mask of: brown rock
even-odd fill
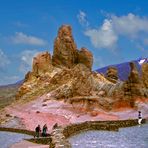
[[[68,25],[64,25],[62,26],[61,26],[58,32],[58,35],[56,39],[55,38],[54,46],[54,50],[52,58],[52,62],[54,66],[64,66],[68,68],[74,67],[73,66],[76,62],[77,64],[77,52],[76,45],[72,36],[72,30],[70,26]]]
[[[24,82],[31,81],[35,79],[36,79],[36,75],[32,72],[29,71],[25,76]]]
[[[56,74],[52,79],[51,77],[50,86],[48,87],[55,87],[52,92],[52,96],[58,99],[64,98],[68,98],[76,96],[87,96],[98,95],[99,85],[99,81],[103,81],[104,81],[105,84],[105,77],[103,80],[101,80],[100,77],[93,76],[95,75],[83,64],[77,64],[74,68],[70,69],[63,69],[61,72]],[[107,80],[106,83],[109,83]],[[102,86],[102,83],[101,84]],[[104,93],[103,94],[104,96]]]
[[[39,53],[36,57],[34,57],[33,61],[33,65],[32,72],[35,73],[33,74],[37,76],[45,73],[50,71],[52,66],[51,65],[51,55],[47,52],[41,52],[43,53]]]
[[[91,70],[93,62],[93,56],[91,52],[87,49],[83,47],[83,49],[82,47],[78,53],[78,63],[82,63],[83,64]]]
[[[22,85],[19,89],[17,94],[16,95],[16,99],[18,99],[24,95],[25,94],[31,91],[31,89],[30,88],[25,86],[26,85]]]
[[[93,82],[94,78],[91,72],[86,66],[82,64],[79,64],[75,66],[72,70],[74,78],[72,82],[73,93],[77,96],[87,96],[91,95],[91,91],[93,91],[95,86]]]
[[[96,116],[97,112],[93,111],[94,110],[100,108],[107,110],[111,110],[115,103],[117,108],[122,106],[125,107],[129,105],[133,106],[135,101],[133,98],[138,96],[143,96],[142,90],[144,81],[146,87],[147,85],[147,67],[143,65],[143,82],[141,79],[135,66],[134,63],[130,63],[131,71],[129,75],[128,80],[124,83],[116,83],[118,79],[118,73],[117,69],[113,67],[109,67],[106,74],[106,79],[103,75],[91,71],[92,66],[93,62],[93,57],[92,53],[85,48],[81,48],[79,52],[76,47],[76,45],[72,36],[71,27],[67,25],[63,25],[59,30],[57,38],[55,39],[53,56],[51,61],[51,57],[48,52],[44,52],[37,55],[33,60],[33,65],[32,72],[28,72],[25,77],[25,81],[23,85],[19,89],[18,97],[23,97],[21,98],[28,99],[35,98],[42,95],[50,94],[51,95],[46,97],[49,99],[63,99],[67,102],[73,104],[75,108],[78,107],[87,111],[92,111],[92,112],[92,116]],[[124,100],[126,95],[129,99]],[[43,104],[44,107],[47,104]]]
[[[133,63],[135,62],[131,62],[129,63],[130,65],[131,70],[129,76],[128,77],[128,81],[131,83],[140,83],[141,81],[138,70],[137,69],[135,64]]]
[[[115,102],[114,101],[113,108],[114,109],[118,109],[125,108],[129,108],[133,105],[130,104],[133,103],[127,100],[119,100]]]
[[[92,111],[90,115],[94,117],[98,115],[98,112],[96,111]]]
[[[77,95],[87,95],[91,93],[91,90],[93,90],[92,83],[91,85],[92,81],[91,72],[85,65],[81,64],[77,64],[74,68],[70,69],[64,69],[59,73],[58,73],[51,79],[50,84],[56,86],[56,91],[55,89],[54,93],[57,99],[58,98],[62,98],[66,97],[66,98]]]
[[[128,75],[128,79],[124,84],[124,94],[129,100],[130,103],[131,101],[131,106],[134,106],[134,98],[139,97],[143,97],[144,95],[143,91],[142,93],[143,84],[138,72],[138,71],[134,63],[135,62],[130,62],[130,66],[131,70],[129,76]]]
[[[142,66],[142,78],[145,88],[147,88],[148,90],[148,63],[143,63]]]
[[[116,67],[108,67],[106,74],[106,78],[110,81],[114,83],[116,83],[118,79],[118,71]]]

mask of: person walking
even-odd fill
[[[40,137],[40,133],[41,131],[40,125],[38,125],[35,129],[35,134],[34,139],[35,137],[39,138]]]
[[[42,132],[42,136],[45,137],[47,136],[47,131],[48,129],[46,123],[43,127]]]
[[[138,111],[138,124],[141,125],[142,119],[142,115],[141,111]]]

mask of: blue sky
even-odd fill
[[[0,85],[2,85],[15,82],[24,78],[25,73],[31,69],[32,62],[32,58],[36,53],[48,50],[52,55],[53,47],[53,43],[59,27],[63,24],[68,24],[72,26],[74,38],[78,48],[85,47],[89,49],[94,54],[94,62],[93,69],[99,68],[108,65],[115,64],[140,58],[141,57],[148,57],[148,8],[147,10],[148,0],[126,0],[122,1],[112,0],[0,0],[0,75]]]

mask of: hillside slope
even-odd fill
[[[118,76],[121,81],[127,80],[128,78],[128,76],[130,72],[130,67],[129,62],[126,62],[122,63],[113,65],[105,66],[107,67],[100,68],[94,71],[100,72],[98,73],[103,73],[105,75],[108,68],[109,67],[111,67],[112,66],[117,68],[118,72]],[[131,62],[134,62],[137,68],[137,69],[141,75],[141,65],[142,63],[146,63],[148,60],[148,58],[143,59],[134,60]]]
[[[20,82],[15,82],[17,83],[1,86],[0,87],[0,109],[5,107],[10,104],[15,100],[15,96],[17,92],[19,87],[20,87],[23,82],[24,81],[18,81]]]

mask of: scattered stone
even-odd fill
[[[8,114],[6,114],[6,117],[12,117],[12,115]]]
[[[42,106],[47,106],[47,104],[42,104]]]

